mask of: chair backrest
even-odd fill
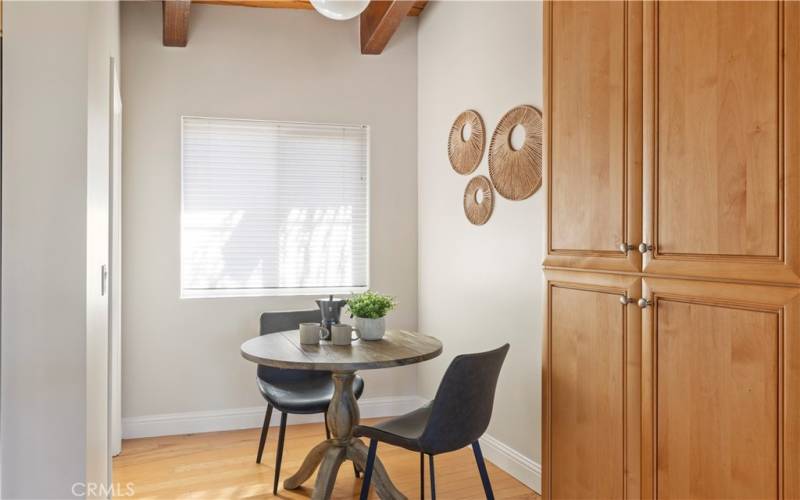
[[[495,391],[500,371],[510,346],[506,344],[492,351],[457,356],[449,366],[441,382],[432,405],[430,416],[425,429],[420,437],[420,445],[426,453],[439,453],[457,450],[474,442],[484,433],[489,424],[492,412]]]
[[[313,310],[278,312],[264,312],[260,318],[260,335],[267,335],[285,331],[298,329],[300,323],[312,322],[321,323],[321,314],[318,308]],[[257,365],[257,376],[266,382],[289,381],[299,381],[306,380],[320,375],[329,376],[323,372],[314,372],[305,370],[283,369]]]

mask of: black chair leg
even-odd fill
[[[475,441],[472,445],[475,457],[481,478],[487,500],[494,500],[493,492],[481,449],[478,441]]]
[[[270,421],[272,412],[272,405],[268,404],[262,429],[258,449],[256,462],[260,464],[267,436]]]
[[[367,500],[369,493],[370,484],[375,460],[378,441],[374,439],[371,439],[367,458],[366,469],[364,472],[364,478],[360,494],[360,500]]]
[[[424,500],[425,496],[425,480],[424,475],[425,477],[424,462],[424,453],[420,451],[420,500]]]
[[[435,476],[434,467],[434,456],[429,454],[429,465],[430,477],[431,499],[436,500]]]
[[[287,413],[282,411],[280,426],[278,443],[277,448],[276,463],[274,477],[273,494],[277,495],[278,486],[280,474],[281,465],[284,443],[287,418]]]

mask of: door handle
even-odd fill
[[[107,291],[108,275],[108,267],[105,263],[101,267],[101,296],[105,296]]]

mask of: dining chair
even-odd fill
[[[384,421],[373,426],[359,425],[354,428],[353,436],[369,438],[370,442],[360,499],[367,500],[376,455],[378,442],[383,442],[420,453],[420,498],[424,499],[424,456],[428,454],[429,462],[431,498],[436,499],[434,464],[434,455],[457,450],[471,444],[486,497],[490,500],[494,499],[493,493],[478,439],[485,431],[490,421],[497,382],[502,365],[510,346],[506,344],[492,351],[457,356],[451,363],[444,375],[434,399],[430,404],[404,415]]]
[[[256,462],[260,464],[266,440],[273,408],[281,412],[281,416],[274,474],[273,494],[277,494],[288,414],[309,414],[324,413],[326,436],[330,440],[330,433],[327,423],[327,409],[333,395],[334,387],[330,372],[290,369],[283,369],[258,365],[257,370],[257,385],[262,395],[267,402],[267,408],[261,433]],[[298,329],[300,323],[311,322],[320,323],[320,311],[316,310],[284,312],[265,312],[260,317],[260,336],[279,332]],[[356,376],[353,385],[354,397],[359,398],[363,392],[364,384],[362,377]],[[354,463],[355,475],[359,478],[359,472]]]

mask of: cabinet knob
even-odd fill
[[[626,254],[630,251],[635,249],[636,247],[635,245],[626,243],[620,243],[619,247],[618,247],[620,251]]]
[[[644,254],[653,250],[654,249],[653,245],[642,242],[638,245],[638,249],[640,253]]]
[[[623,305],[627,305],[636,302],[635,298],[631,298],[624,294],[625,295],[620,296],[619,302]]]
[[[638,298],[637,304],[639,308],[644,309],[647,307],[652,305],[652,302],[644,298],[640,298],[639,300]]]

